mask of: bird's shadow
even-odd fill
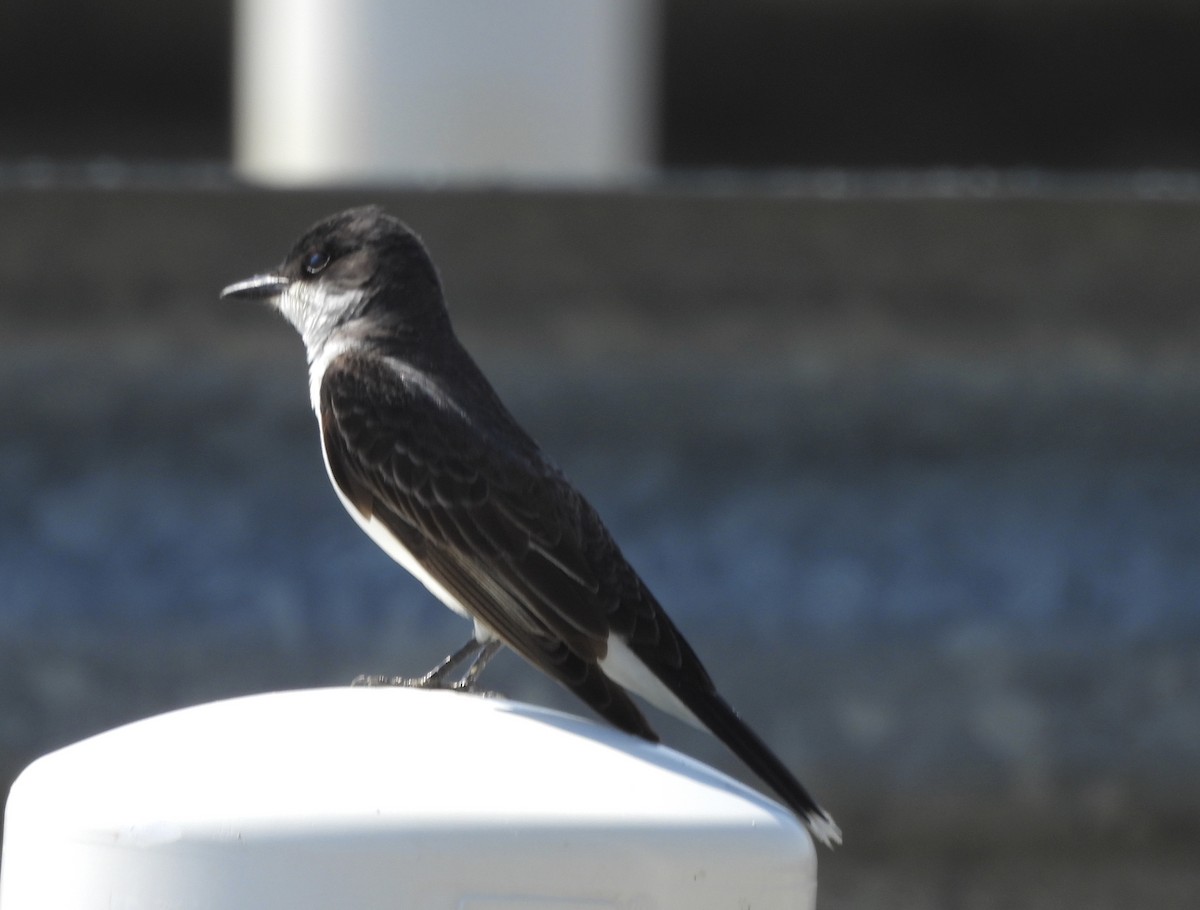
[[[747,785],[704,763],[660,743],[651,742],[634,735],[579,716],[497,696],[494,704],[496,709],[551,727],[564,734],[585,739],[595,746],[615,751],[668,772],[682,775],[696,782],[751,802],[768,813],[790,819],[792,815],[780,804]]]

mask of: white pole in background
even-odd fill
[[[653,164],[657,3],[652,0],[239,0],[236,7],[234,66],[234,166],[245,178],[274,184],[359,183],[429,179],[583,181],[627,178],[644,172]]]
[[[811,910],[815,903],[816,863],[813,843],[800,823],[778,803],[681,754],[579,718],[505,700],[440,691],[346,688],[252,696],[176,711],[112,730],[37,759],[14,782],[7,807],[0,881],[1,910],[160,910],[171,906],[201,910],[708,910]]]

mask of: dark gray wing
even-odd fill
[[[659,640],[661,610],[616,548],[594,511],[503,412],[471,415],[424,374],[378,357],[348,353],[332,361],[321,380],[320,409],[323,440],[333,479],[353,506],[384,524],[443,587],[517,653],[567,686],[617,726],[653,739],[653,731],[622,689],[607,679],[595,663],[605,655],[609,630],[618,630],[634,640]]]
[[[616,546],[594,510],[543,456],[485,385],[488,396],[468,410],[423,373],[379,357],[346,354],[334,360],[324,374],[319,395],[323,439],[332,477],[354,507],[382,522],[444,588],[521,656],[566,686],[617,727],[656,741],[656,735],[624,690],[605,676],[596,661],[605,655],[609,632],[616,632],[693,714],[784,798],[823,840],[841,839],[835,824],[777,757],[717,693],[703,666]]]

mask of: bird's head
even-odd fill
[[[275,269],[223,288],[221,298],[263,299],[278,309],[301,334],[311,357],[335,334],[368,316],[380,330],[421,332],[444,325],[446,318],[438,274],[421,241],[402,222],[374,206],[350,209],[316,223],[296,242],[283,262]]]

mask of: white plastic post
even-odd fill
[[[602,910],[606,908],[808,910],[815,902],[816,863],[812,840],[783,807],[697,761],[585,720],[496,698],[404,689],[343,688],[253,696],[176,711],[118,728],[41,757],[16,780],[8,802],[0,882],[1,910],[146,910],[169,907],[221,910],[408,910]]]
[[[262,182],[291,185],[325,182],[357,183],[420,179],[592,180],[629,177],[651,166],[654,140],[656,3],[649,0],[241,0],[236,7],[234,69],[234,161],[242,176]]]

